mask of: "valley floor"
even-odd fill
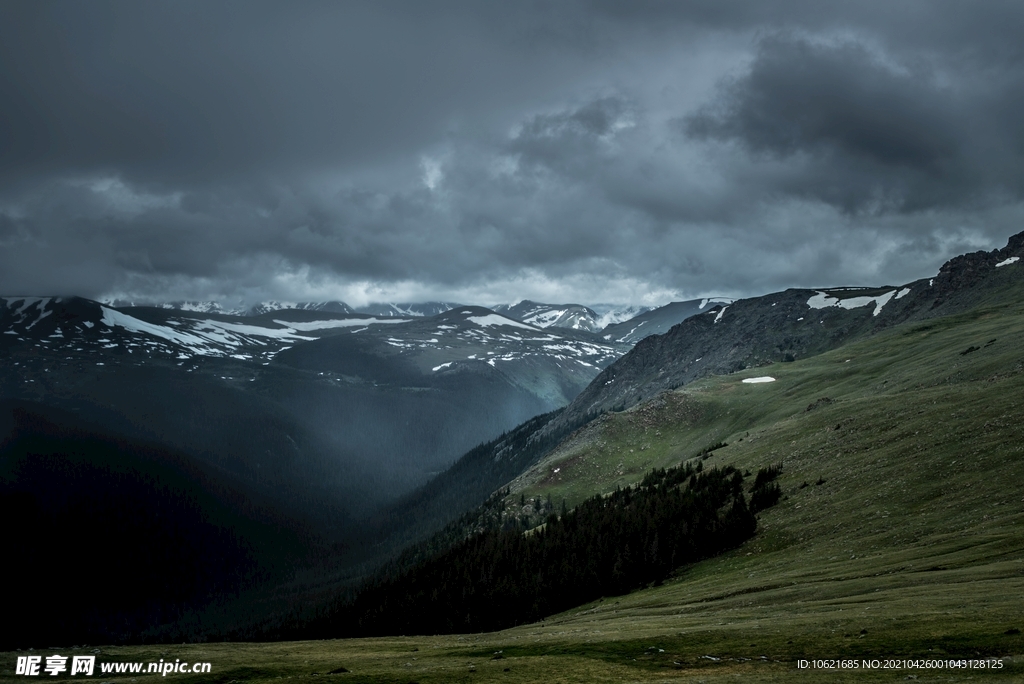
[[[175,682],[251,682],[296,679],[345,682],[637,682],[692,681],[811,682],[978,681],[1007,682],[1024,680],[1024,644],[1020,635],[1006,635],[1007,625],[1021,625],[1020,597],[1024,595],[1020,557],[1008,558],[1005,541],[996,535],[973,543],[958,539],[938,540],[927,550],[875,554],[833,573],[791,568],[781,574],[765,573],[764,564],[742,550],[703,566],[664,586],[598,602],[540,623],[491,634],[248,644],[170,645],[102,648],[96,662],[168,661],[211,662],[211,675],[167,675]],[[907,668],[905,660],[943,662],[958,658],[991,662],[999,654],[1001,670]],[[798,669],[798,659],[850,659],[861,667],[843,670]],[[915,559],[930,565],[938,558],[949,565],[945,571],[911,567]],[[39,654],[85,655],[93,649],[37,650]],[[16,654],[3,654],[5,675],[13,673]],[[152,675],[130,678],[132,682],[158,681],[166,678]],[[878,669],[863,668],[864,660],[880,660]],[[886,670],[887,659],[905,667]],[[4,677],[2,681],[25,681],[25,677]],[[129,674],[106,679],[129,680]],[[342,667],[350,672],[328,674]]]
[[[232,682],[314,678],[340,682],[767,682],[1024,681],[1024,355],[1017,341],[1024,338],[1024,309],[1014,305],[901,327],[819,357],[701,381],[588,428],[518,481],[510,498],[549,496],[574,502],[611,482],[595,478],[588,487],[555,477],[586,461],[588,472],[604,471],[629,482],[645,469],[675,464],[717,441],[728,442],[705,461],[705,467],[728,464],[750,470],[781,461],[784,500],[761,515],[758,535],[735,551],[681,570],[670,582],[624,596],[609,597],[533,624],[488,634],[275,643],[102,647],[97,662],[180,660],[211,662],[210,675],[167,675],[168,681]],[[797,667],[799,660],[845,659],[858,667],[836,670]],[[26,681],[13,675],[16,653],[0,655],[4,681]],[[42,655],[91,653],[84,648],[35,651]],[[775,383],[742,384],[742,377],[775,376]],[[950,660],[962,660],[999,669],[949,667]],[[906,661],[946,665],[942,669],[909,667]],[[164,678],[148,675],[129,680],[145,682]],[[889,659],[904,667],[884,669]]]

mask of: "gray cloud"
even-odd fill
[[[850,212],[865,209],[914,211],[939,206],[978,203],[992,195],[1021,197],[1021,151],[1005,143],[1019,139],[1024,126],[1006,105],[1005,88],[1018,93],[1024,81],[1014,84],[953,81],[934,64],[910,60],[900,63],[887,54],[876,54],[858,42],[817,43],[805,38],[782,34],[762,40],[750,71],[725,85],[719,100],[684,119],[685,130],[692,138],[739,142],[753,158],[789,162],[792,173],[775,173],[777,187],[785,192],[822,200]],[[1021,79],[1019,71],[1011,80]]]
[[[0,7],[0,291],[179,298],[449,298],[489,302],[526,297],[597,302],[759,292],[791,286],[899,282],[928,275],[955,252],[999,246],[1024,218],[1023,60],[1020,4],[792,2],[335,3],[189,2],[6,3]]]

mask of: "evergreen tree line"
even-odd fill
[[[497,630],[537,620],[603,596],[618,595],[664,580],[677,567],[719,554],[753,536],[757,523],[744,491],[744,474],[730,466],[704,470],[700,461],[650,472],[640,484],[589,499],[561,516],[550,514],[545,524],[526,533],[517,529],[488,529],[410,567],[382,571],[365,585],[353,602],[334,615],[334,631],[343,635],[424,634]],[[773,476],[759,485],[761,490],[772,485]]]

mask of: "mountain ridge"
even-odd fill
[[[1024,232],[1011,236],[1005,247],[987,252],[979,251],[954,257],[943,264],[936,275],[899,286],[851,288],[792,289],[714,307],[706,313],[686,319],[662,335],[643,338],[618,362],[605,369],[567,408],[560,419],[633,405],[641,398],[713,374],[727,374],[750,367],[789,361],[825,351],[848,341],[874,333],[900,323],[954,313],[985,300],[986,288],[995,290],[1019,277],[1020,263],[1011,259],[1024,257]]]

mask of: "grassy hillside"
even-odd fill
[[[1019,377],[1024,359],[1017,341],[1024,325],[1023,306],[986,307],[957,316],[907,325],[802,362],[775,364],[696,382],[620,413],[609,413],[577,433],[514,482],[509,500],[542,496],[573,503],[594,493],[638,480],[646,470],[678,463],[724,441],[729,446],[716,449],[707,464],[730,463],[753,468],[768,460],[785,460],[787,480],[822,476],[860,464],[860,454],[870,452],[887,458],[871,461],[867,477],[890,462],[897,468],[927,469],[919,454],[964,454],[956,473],[963,473],[967,454],[1019,453],[1024,447],[1014,444],[1014,421],[1024,410]],[[745,384],[743,378],[774,376],[776,383]],[[930,474],[942,481],[955,474],[948,468]]]
[[[702,380],[621,413],[608,414],[576,434],[513,484],[507,507],[521,514],[521,499],[566,499],[568,504],[638,479],[650,468],[675,464],[718,442],[728,442],[704,462],[751,469],[782,461],[784,501],[761,515],[759,534],[739,549],[684,569],[662,586],[598,601],[532,625],[481,635],[266,644],[104,648],[102,659],[210,660],[215,672],[200,681],[254,681],[324,674],[342,666],[352,672],[329,676],[339,681],[424,682],[481,681],[736,681],[851,681],[1022,681],[1024,666],[1024,487],[1024,305],[1011,304],[978,309],[952,317],[908,324],[820,356]],[[891,670],[828,672],[796,669],[799,658],[945,657],[1008,656],[1001,670]],[[743,377],[775,376],[773,383],[742,384]],[[13,673],[14,653],[2,656],[4,673]]]

